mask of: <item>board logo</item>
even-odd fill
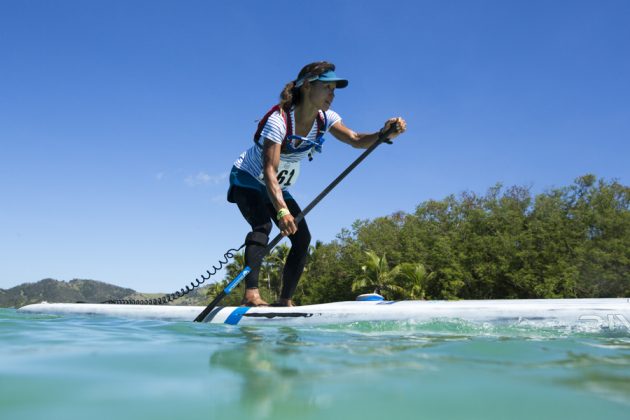
[[[614,314],[608,314],[604,317],[599,315],[583,315],[578,318],[579,321],[598,325],[601,328],[615,329],[624,328],[630,331],[630,323],[623,314],[616,313]]]

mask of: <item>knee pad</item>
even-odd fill
[[[249,233],[248,234],[245,241],[246,245],[253,245],[266,246],[268,243],[268,239],[269,241],[268,235],[264,234],[265,233],[259,232],[254,231]]]

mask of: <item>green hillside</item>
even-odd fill
[[[25,283],[9,289],[0,289],[0,307],[12,307],[17,308],[28,304],[39,303],[43,301],[59,303],[72,303],[81,302],[96,303],[119,299],[132,299],[137,300],[156,299],[165,295],[160,293],[141,293],[129,288],[125,288],[99,281],[82,279],[76,279],[68,281],[61,281],[53,279],[44,279],[34,283]],[[208,303],[203,288],[170,303],[178,305],[204,305]]]
[[[98,281],[91,280],[75,279],[67,282],[50,279],[44,279],[35,283],[25,283],[6,290],[0,290],[0,307],[18,307],[33,303],[38,303],[43,301],[54,302],[100,302],[108,299],[117,298],[122,298],[136,292],[132,289],[124,288]]]

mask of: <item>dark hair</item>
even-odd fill
[[[300,103],[301,99],[300,88],[295,86],[298,80],[307,77],[318,76],[330,70],[335,70],[335,65],[325,61],[321,61],[319,62],[315,62],[308,64],[302,68],[295,80],[286,84],[280,95],[280,100],[279,105],[284,111],[289,112],[292,107]]]

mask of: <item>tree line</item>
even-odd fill
[[[578,178],[569,186],[551,189],[533,196],[529,188],[520,186],[505,188],[499,183],[482,195],[469,192],[420,203],[412,214],[401,212],[371,220],[358,220],[348,229],[344,229],[329,243],[318,242],[310,248],[307,264],[295,296],[297,304],[310,304],[354,299],[358,293],[378,291],[388,299],[481,299],[623,297],[630,296],[630,187],[589,174]],[[281,244],[264,260],[260,278],[261,294],[270,302],[279,296],[282,269],[289,247]],[[212,286],[208,294],[213,296],[243,268],[243,257],[240,253],[227,267],[225,280]],[[236,291],[223,304],[238,305],[242,294]]]

